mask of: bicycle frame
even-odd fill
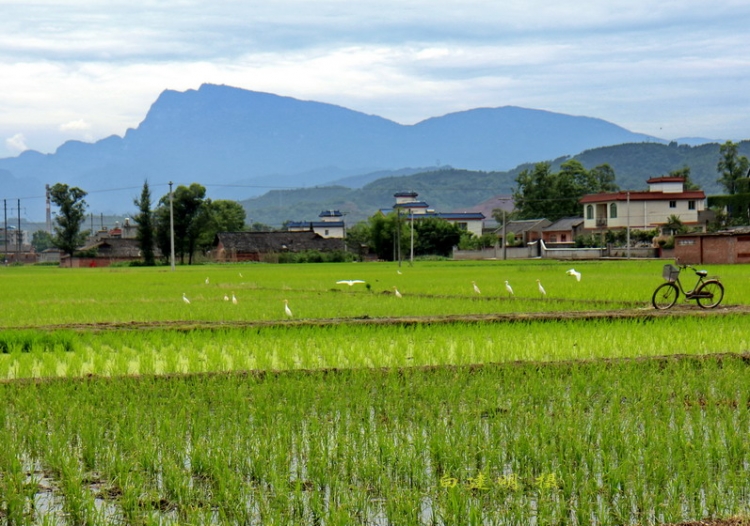
[[[656,289],[652,297],[652,305],[657,309],[669,309],[675,304],[681,292],[686,300],[695,300],[701,308],[714,308],[722,301],[724,294],[724,289],[719,279],[715,277],[708,278],[708,273],[704,270],[697,270],[689,265],[675,265],[668,264],[664,266],[663,275],[665,282]],[[697,276],[697,280],[693,288],[689,290],[685,290],[680,279],[681,271],[687,268],[691,268]]]
[[[699,290],[700,286],[706,282],[707,271],[701,270],[696,270],[689,265],[679,265],[678,267],[680,271],[677,277],[671,282],[677,284],[681,293],[685,296],[686,300],[690,300],[699,297],[710,297],[705,295],[699,296],[697,291]],[[692,289],[687,291],[683,287],[679,277],[681,271],[688,268],[692,268],[698,277],[696,283]]]

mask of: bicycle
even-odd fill
[[[707,270],[697,270],[689,265],[680,265],[676,267],[668,263],[663,270],[663,278],[667,281],[655,289],[652,299],[652,305],[659,310],[669,309],[677,302],[680,292],[685,296],[685,300],[696,300],[699,306],[704,309],[717,307],[721,302],[724,295],[724,288],[718,277],[707,278],[708,274]],[[690,267],[699,278],[692,290],[685,291],[679,279],[680,272]]]

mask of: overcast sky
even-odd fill
[[[750,139],[750,3],[745,0],[419,0],[229,0],[199,1],[187,0],[0,0],[0,157],[15,156],[26,148],[50,153],[68,139],[93,141],[137,127],[161,91],[195,89],[207,82],[339,105],[406,124],[466,109],[509,105],[601,118],[634,131],[665,138],[703,137],[721,140]]]

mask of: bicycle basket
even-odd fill
[[[674,281],[679,277],[680,269],[671,264],[666,264],[663,268],[663,278],[670,282]]]

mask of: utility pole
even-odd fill
[[[45,184],[46,194],[46,229],[48,234],[52,234],[51,210],[51,203],[50,188],[49,184]]]
[[[22,234],[21,229],[21,213],[20,198],[17,201],[17,230],[16,234],[17,248],[17,252],[16,261],[18,262],[20,257],[21,249]]]
[[[397,222],[396,226],[397,236],[397,251],[398,267],[401,267],[401,263],[402,259],[401,254],[401,229],[400,224],[401,226],[400,213],[400,207],[397,207]]]
[[[630,259],[631,254],[630,251],[630,193],[631,192],[627,191],[627,217],[626,240],[626,247],[627,259]]]
[[[502,260],[506,260],[507,258],[507,253],[506,249],[507,245],[506,240],[506,213],[504,209],[503,210],[503,214],[502,241]]]
[[[7,201],[8,200],[4,199],[4,242],[5,245],[4,250],[4,256],[7,263],[8,251],[8,233],[7,210]]]
[[[170,215],[170,252],[171,270],[175,272],[175,259],[174,236],[174,229],[173,206],[173,197],[172,186],[173,184],[171,180],[169,183],[169,193]]]
[[[414,209],[410,208],[410,217],[411,229],[410,252],[410,266],[413,266],[414,256],[414,219],[413,210]]]

